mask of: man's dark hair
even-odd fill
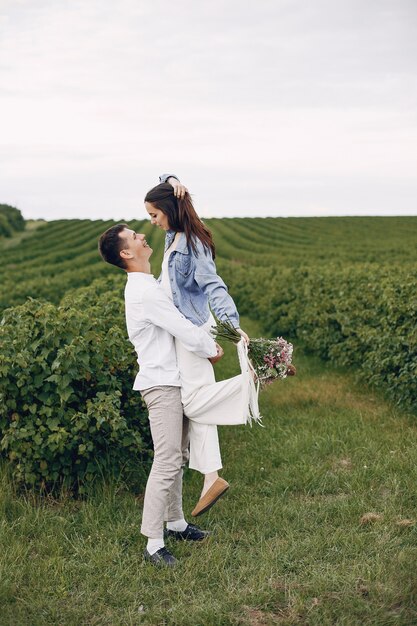
[[[100,236],[98,246],[99,251],[103,259],[107,262],[123,269],[126,269],[124,261],[121,257],[120,252],[125,246],[125,240],[119,235],[125,228],[129,228],[127,224],[118,224],[108,229]]]

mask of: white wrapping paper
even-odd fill
[[[252,427],[252,422],[254,421],[263,427],[262,417],[259,411],[259,381],[255,382],[256,376],[255,371],[248,357],[248,346],[245,340],[242,338],[237,345],[238,358],[242,374],[242,383],[247,413],[247,421]]]

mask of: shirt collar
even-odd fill
[[[166,232],[165,243],[165,247],[164,251],[168,250],[167,249],[172,243],[176,233],[174,232],[176,231],[169,230]]]
[[[188,256],[189,252],[185,234],[183,231],[180,235],[175,251]],[[168,230],[166,234],[165,245],[165,252],[170,245],[171,245],[176,234],[176,231]]]
[[[132,280],[136,281],[138,280],[142,281],[149,282],[155,281],[155,278],[153,274],[149,274],[142,272],[127,272],[127,276],[128,280]]]

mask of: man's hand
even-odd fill
[[[185,195],[188,191],[188,189],[179,181],[175,178],[174,177],[170,177],[167,181],[174,189],[174,194],[177,198],[182,199],[184,199]]]
[[[239,328],[234,329],[240,334],[246,343],[248,346],[250,342],[250,339],[248,335],[241,329]]]
[[[296,367],[294,365],[290,364],[289,366],[288,364],[287,373],[286,371],[287,376],[295,376],[296,374]]]
[[[217,355],[208,359],[213,365],[222,358],[222,357],[224,353],[223,348],[217,343],[216,342],[217,354]]]

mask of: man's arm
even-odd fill
[[[174,191],[174,195],[178,198],[183,199],[185,195],[188,190],[179,180],[177,176],[170,174],[161,174],[159,178],[160,183],[169,183],[173,187]]]
[[[145,315],[148,320],[154,324],[166,330],[172,335],[180,340],[189,351],[194,352],[199,356],[206,358],[214,357],[218,355],[218,351],[214,340],[208,333],[188,320],[180,313],[172,302],[159,285],[155,285],[148,289],[143,295],[143,302]]]

